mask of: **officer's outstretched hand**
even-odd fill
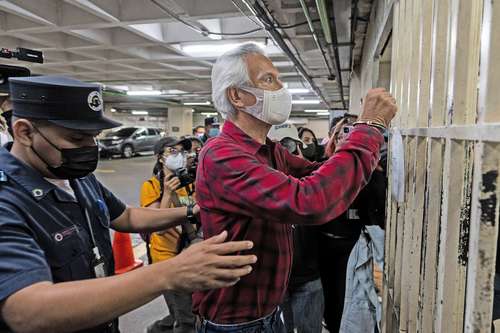
[[[175,257],[165,262],[171,264],[171,269],[175,271],[169,283],[174,290],[192,291],[201,290],[222,288],[234,285],[244,276],[249,274],[252,270],[251,265],[257,261],[256,255],[234,255],[239,252],[249,250],[253,247],[253,243],[249,241],[225,242],[228,233],[225,231],[220,234],[202,242],[193,245],[188,248]]]

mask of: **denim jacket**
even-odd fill
[[[378,226],[366,226],[350,255],[347,268],[345,301],[340,330],[339,333],[363,333],[380,332],[380,323],[382,310],[381,303],[377,294],[373,278],[373,270],[372,259],[382,270],[384,262],[384,236],[385,232]],[[376,326],[379,331],[374,331]]]

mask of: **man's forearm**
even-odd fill
[[[187,220],[187,207],[161,209],[149,208],[136,208],[128,207],[122,215],[112,223],[113,230],[114,229],[121,232],[152,232],[159,231],[174,227],[181,224]]]
[[[0,310],[3,318],[12,329],[17,332],[65,332],[74,331],[96,326],[105,323],[150,301],[158,296],[165,290],[169,288],[168,282],[171,278],[169,263],[165,262],[160,265],[152,265],[121,275],[105,278],[53,284],[49,282],[42,282],[23,289],[7,299]]]

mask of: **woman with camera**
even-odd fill
[[[191,155],[191,139],[178,140],[172,136],[160,140],[154,149],[157,160],[153,170],[153,176],[142,185],[140,198],[141,206],[155,208],[166,208],[186,206],[191,207],[195,206],[194,179],[194,173],[192,164],[194,160]],[[192,243],[201,240],[196,224],[186,224],[182,226],[144,236],[148,244],[149,256],[152,263],[171,259]],[[191,294],[179,292],[169,292],[163,294],[169,309],[169,315],[153,323],[148,329],[149,333],[169,332],[180,333],[187,333],[194,332],[195,319],[191,309]]]

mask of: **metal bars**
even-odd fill
[[[401,129],[405,146],[405,201],[399,204],[390,198],[390,182],[387,216],[383,303],[384,308],[382,332],[490,332],[496,252],[499,219],[500,171],[500,2],[491,0],[398,0],[390,9],[393,13],[391,90],[398,102],[400,111],[392,125]]]

